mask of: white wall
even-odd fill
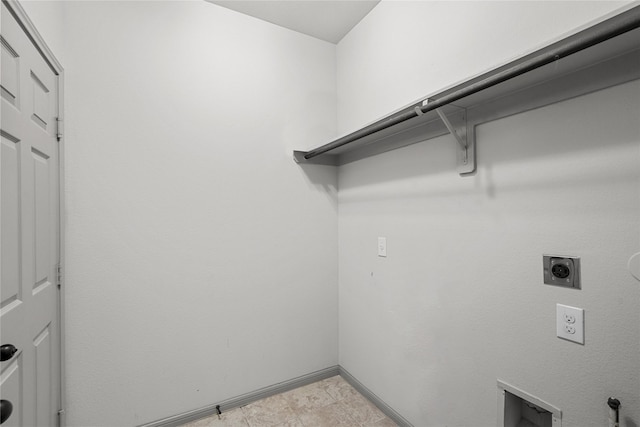
[[[466,179],[455,174],[453,143],[444,137],[340,168],[340,221],[337,225],[334,170],[321,167],[300,168],[291,162],[290,149],[320,145],[334,134],[337,68],[339,131],[349,131],[415,99],[510,59],[618,7],[621,3],[575,2],[382,2],[338,45],[336,63],[334,46],[201,2],[28,2],[23,5],[67,70],[67,368],[69,425],[134,425],[186,411],[337,363],[337,228],[340,233],[340,363],[417,426],[495,425],[497,377],[563,408],[565,426],[604,425],[606,398],[613,394],[623,401],[623,426],[640,426],[639,289],[624,267],[630,254],[638,250],[640,219],[638,83],[629,84],[478,127],[478,175]],[[541,285],[541,253],[566,253],[583,257],[583,290],[574,292]],[[554,337],[554,310],[557,302],[586,308],[586,346],[573,344]],[[388,237],[389,257],[375,257],[376,236]]]
[[[639,250],[640,212],[640,82],[633,82],[477,127],[478,173],[461,179],[455,171],[455,142],[447,136],[346,165],[339,170],[340,364],[416,426],[496,426],[497,379],[501,379],[563,409],[563,427],[606,426],[606,398],[614,395],[622,401],[623,427],[640,426],[640,286],[625,269],[628,258]],[[621,6],[617,3],[577,2],[381,2],[338,46],[338,128],[345,133],[420,97],[505,61]],[[542,285],[542,253],[572,254],[582,258],[583,290],[577,291]],[[555,305],[561,303],[586,309],[586,341],[584,346],[555,338]],[[376,257],[377,236],[387,237],[388,258]]]
[[[317,145],[335,134],[335,46],[202,2],[66,2],[60,5],[64,18],[64,66],[66,70],[67,347],[68,423],[75,426],[114,426],[135,425],[191,410],[337,364],[337,224],[336,171],[321,167],[301,168],[292,161],[291,149]]]
[[[36,28],[60,63],[64,63],[64,47],[65,43],[64,36],[64,9],[60,1],[52,0],[24,0],[19,2],[23,8],[36,27]]]

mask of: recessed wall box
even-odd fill
[[[561,410],[517,388],[498,380],[498,427],[562,427],[562,414]]]
[[[572,288],[579,289],[581,288],[580,272],[580,258],[578,257],[557,255],[543,255],[543,265],[544,283],[547,284]]]

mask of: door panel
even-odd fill
[[[20,299],[20,249],[19,218],[20,212],[19,208],[20,192],[19,182],[20,172],[20,150],[19,143],[13,141],[3,135],[0,139],[1,177],[0,177],[2,201],[1,227],[2,245],[2,261],[1,292],[0,313],[11,309],[7,306]]]
[[[19,89],[19,81],[18,77],[19,73],[18,56],[14,49],[10,45],[3,37],[0,38],[1,50],[1,64],[0,62],[2,77],[1,92],[0,96],[12,105],[17,105]]]
[[[57,424],[57,412],[60,407],[60,363],[59,298],[56,280],[59,260],[59,184],[58,179],[59,157],[56,135],[56,119],[58,112],[58,77],[41,55],[3,2],[2,7],[1,43],[2,65],[0,104],[1,111],[0,136],[0,191],[1,210],[0,275],[2,280],[0,298],[1,344],[12,344],[19,350],[14,356],[0,365],[0,395],[14,405],[12,416],[2,425],[53,426]]]
[[[35,73],[31,69],[31,79],[32,83],[31,88],[33,96],[33,109],[32,118],[34,122],[46,130],[48,124],[47,121],[49,114],[49,90]]]
[[[49,279],[50,267],[49,263],[50,259],[50,236],[49,229],[50,207],[48,198],[50,190],[49,185],[49,157],[45,154],[40,152],[32,147],[32,166],[34,175],[32,192],[35,196],[33,201],[35,217],[34,219],[35,241],[35,272],[34,295],[42,286],[47,286],[51,283]]]
[[[50,397],[51,389],[51,369],[52,355],[50,325],[48,325],[36,338],[33,343],[35,354],[35,376],[36,402],[41,402],[36,407],[36,425],[41,426],[49,425],[50,415],[54,410]]]

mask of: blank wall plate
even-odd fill
[[[584,344],[584,309],[558,304],[557,305],[557,313],[556,317],[557,331],[557,336],[560,338],[575,342],[580,344]]]

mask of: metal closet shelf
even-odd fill
[[[640,78],[640,5],[630,9],[502,66],[450,88],[440,91],[358,130],[309,151],[294,151],[294,160],[301,164],[340,165],[450,133],[456,138],[458,171],[462,175],[475,172],[475,129],[476,125],[554,103]]]

